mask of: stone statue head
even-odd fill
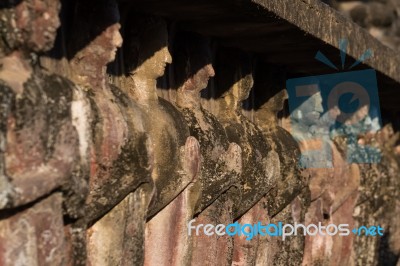
[[[288,95],[285,87],[286,75],[286,71],[279,67],[274,65],[270,65],[260,60],[257,62],[255,78],[255,83],[254,88],[258,96],[255,100],[255,109],[259,109],[264,110],[273,114],[276,114],[284,108],[284,102],[288,99]]]
[[[233,86],[231,92],[237,100],[239,102],[241,102],[245,100],[249,97],[249,95],[254,83],[253,75],[251,74],[247,74],[243,76],[241,75],[243,75],[239,69],[237,73],[239,80]]]
[[[278,91],[277,90],[275,94],[270,97],[257,109],[255,118],[258,124],[261,128],[267,128],[271,129],[278,125],[278,120],[277,113],[283,110],[285,101],[288,97],[287,92],[284,88],[280,88],[282,89]],[[263,88],[267,90],[269,88]],[[261,93],[259,90],[257,93]]]
[[[119,21],[120,19],[118,7],[115,0],[101,0],[99,1],[88,0],[77,3],[76,12],[74,20],[74,26],[70,34],[71,44],[69,48],[69,54],[79,61],[88,56],[93,56],[86,64],[90,64],[96,62],[100,65],[104,66],[115,59],[116,50],[122,45],[122,38],[119,32],[120,26]]]
[[[227,50],[223,49],[225,50],[218,57],[218,61],[217,74],[218,72],[217,82],[218,90],[223,92],[222,97],[226,98],[227,96],[233,100],[232,104],[239,104],[248,98],[251,90],[254,84],[252,65],[249,55],[244,52],[237,50]]]
[[[284,109],[284,101],[288,99],[288,95],[286,89],[283,88],[278,92],[268,101],[267,102],[267,106],[272,112],[276,113]]]
[[[22,50],[28,52],[32,51],[37,53],[47,51],[52,48],[56,35],[57,30],[60,25],[59,17],[58,14],[61,6],[59,0],[24,0],[20,1],[16,0],[2,0],[0,4],[0,32],[1,36],[0,47],[5,47],[4,53],[8,54],[15,50]]]
[[[131,19],[127,19],[126,23],[124,52],[125,69],[128,74],[132,75],[136,75],[150,79],[156,79],[164,75],[165,71],[166,65],[172,63],[172,58],[168,49],[168,34],[166,22],[160,18],[148,16],[134,15]]]
[[[106,65],[115,59],[117,49],[122,46],[122,38],[119,31],[120,27],[119,20],[120,19],[118,7],[115,0],[101,0],[99,1],[87,0],[78,2],[77,5],[73,29],[71,30],[69,38],[70,38],[69,54],[72,59],[72,65],[78,66],[75,70],[79,72],[75,73],[82,79],[93,77],[95,80],[100,75],[104,75]]]
[[[322,114],[324,110],[322,104],[322,98],[321,93],[320,91],[316,91],[312,93],[311,93],[307,99],[299,106],[294,110],[292,116],[295,121],[300,124],[306,126],[318,125]]]
[[[214,69],[212,65],[212,61],[209,40],[203,36],[193,33],[184,32],[177,35],[174,41],[174,68],[175,80],[178,87],[182,88],[182,92],[189,91],[194,91],[199,92],[207,87],[209,79],[215,75]]]

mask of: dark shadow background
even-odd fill
[[[2,2],[0,2],[0,8],[12,8],[16,6],[22,2],[24,0],[2,0]]]

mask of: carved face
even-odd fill
[[[103,31],[88,45],[78,53],[75,57],[80,64],[84,64],[95,65],[95,67],[100,69],[102,67],[113,61],[114,61],[117,49],[122,46],[122,38],[119,32],[120,27],[120,23],[116,23],[109,26]],[[86,58],[86,61],[81,59]],[[77,74],[82,74],[81,72]]]
[[[25,46],[27,45],[29,49],[38,52],[49,50],[53,45],[56,35],[57,28],[60,26],[60,23],[58,14],[61,6],[59,0],[25,0],[15,8],[16,15],[15,20],[16,28],[22,33],[23,39],[19,41]]]
[[[241,102],[245,100],[249,97],[250,92],[254,84],[254,80],[252,74],[249,74],[239,80],[234,86],[233,94],[238,101]]]
[[[172,63],[172,58],[170,53],[168,49],[168,47],[163,47],[158,51],[150,58],[145,61],[141,66],[146,72],[149,75],[155,78],[157,78],[163,76],[165,72],[166,66],[168,64]]]
[[[316,125],[321,117],[321,113],[325,110],[323,110],[321,93],[317,92],[311,96],[300,106],[294,111],[299,113],[298,114],[298,118],[301,124],[309,126],[312,125]]]
[[[98,52],[98,56],[102,58],[106,64],[110,62],[114,61],[116,54],[118,48],[122,46],[122,37],[119,31],[120,27],[121,27],[119,23],[115,23],[104,30],[102,34],[98,37],[100,39],[97,41],[101,42],[103,48],[101,52]]]
[[[288,98],[287,91],[284,89],[280,91],[270,99],[268,103],[270,108],[273,112],[278,112],[282,110],[283,109],[285,100]]]
[[[143,38],[140,47],[139,55],[140,59],[139,62],[143,62],[138,66],[136,73],[148,77],[146,78],[156,79],[164,75],[165,71],[166,65],[172,63],[172,57],[168,49],[168,36],[167,29],[160,26],[159,28],[153,29],[147,33]]]
[[[207,64],[196,72],[192,78],[188,79],[187,83],[188,82],[191,82],[193,86],[187,86],[188,88],[192,88],[199,92],[207,87],[210,78],[216,75],[214,69],[211,64]]]

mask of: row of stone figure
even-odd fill
[[[218,75],[224,75],[226,91],[215,100],[217,108],[209,111],[201,106],[200,91],[207,87],[209,78],[215,75],[211,62],[209,45],[204,37],[191,33],[180,33],[175,36],[172,57],[168,49],[168,33],[165,20],[137,14],[124,22],[124,54],[126,75],[119,78],[119,87],[107,83],[106,65],[115,59],[115,50],[122,45],[117,4],[112,1],[91,3],[82,1],[77,4],[73,30],[76,36],[68,48],[74,52],[69,61],[70,73],[63,76],[46,73],[30,55],[48,50],[54,45],[55,29],[59,26],[57,1],[27,0],[15,5],[0,6],[1,30],[0,111],[0,178],[2,218],[0,222],[0,260],[10,266],[16,261],[30,265],[88,264],[93,265],[185,265],[189,264],[221,265],[231,264],[244,265],[301,264],[311,264],[332,256],[332,249],[343,255],[333,263],[344,265],[350,260],[351,238],[344,244],[336,238],[327,235],[323,239],[298,237],[284,242],[269,238],[259,238],[249,241],[242,237],[191,236],[187,235],[187,223],[195,216],[197,223],[228,224],[239,218],[239,223],[276,222],[337,222],[336,218],[353,222],[352,213],[358,197],[360,167],[346,163],[339,143],[332,143],[334,167],[330,170],[310,169],[306,171],[298,168],[299,147],[290,134],[278,125],[276,115],[283,107],[285,92],[280,90],[258,110],[254,124],[242,114],[242,102],[249,97],[253,82],[248,57],[230,53]],[[173,61],[176,87],[176,101],[167,101],[157,96],[157,78],[163,76],[167,65]],[[44,1],[45,6],[31,4]]]
[[[61,203],[64,208],[64,214],[70,221],[70,245],[74,265],[86,261],[81,241],[86,238],[87,260],[92,265],[144,262],[149,265],[167,264],[173,260],[175,264],[186,264],[190,261],[188,237],[184,232],[187,221],[197,214],[207,220],[206,208],[221,223],[232,221],[245,213],[282,179],[280,164],[285,165],[295,184],[300,184],[295,161],[297,149],[294,141],[286,131],[274,125],[263,131],[241,114],[241,102],[247,98],[253,82],[251,76],[240,76],[237,82],[219,99],[220,111],[214,115],[200,106],[200,93],[214,74],[211,64],[203,62],[209,59],[209,49],[201,36],[188,34],[182,37],[176,58],[186,72],[177,74],[177,80],[181,81],[175,105],[157,96],[156,82],[172,59],[167,47],[168,34],[165,22],[159,18],[137,16],[126,43],[129,51],[133,54],[129,73],[118,88],[107,83],[106,65],[114,60],[116,50],[121,44],[116,4],[109,1],[97,6],[93,16],[99,16],[107,26],[86,46],[78,51],[70,61],[72,81],[58,75],[46,73],[30,55],[46,51],[52,47],[59,21],[57,16],[59,5],[51,1],[26,0],[15,6],[11,3],[1,9],[2,20],[1,97],[1,207],[8,219],[2,219],[2,258],[6,265],[18,260],[32,261],[33,252],[38,256],[36,264],[56,264],[66,259],[62,256]],[[83,36],[101,20],[84,18],[78,23]],[[282,202],[271,206],[272,213],[291,202],[294,193],[282,193]],[[284,96],[279,101],[270,103],[272,114],[282,107]],[[241,67],[237,59],[232,78],[240,73]],[[25,230],[41,235],[36,237],[21,235]],[[175,250],[172,254],[166,251],[172,243]],[[199,246],[210,242],[199,238]],[[48,5],[38,6],[36,2],[43,2]],[[281,149],[288,149],[286,157]],[[194,261],[202,262],[198,256]]]

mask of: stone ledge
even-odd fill
[[[365,50],[370,49],[374,52],[374,57],[366,61],[366,65],[377,70],[391,79],[396,82],[400,82],[400,56],[394,51],[384,45],[373,37],[367,32],[349,19],[327,5],[317,0],[253,0],[252,2],[279,16],[300,29],[328,44],[338,49],[339,40],[343,37],[349,36],[348,55],[354,58],[358,58]],[[319,21],[319,17],[323,17],[326,21]],[[292,11],[295,7],[296,13]]]

